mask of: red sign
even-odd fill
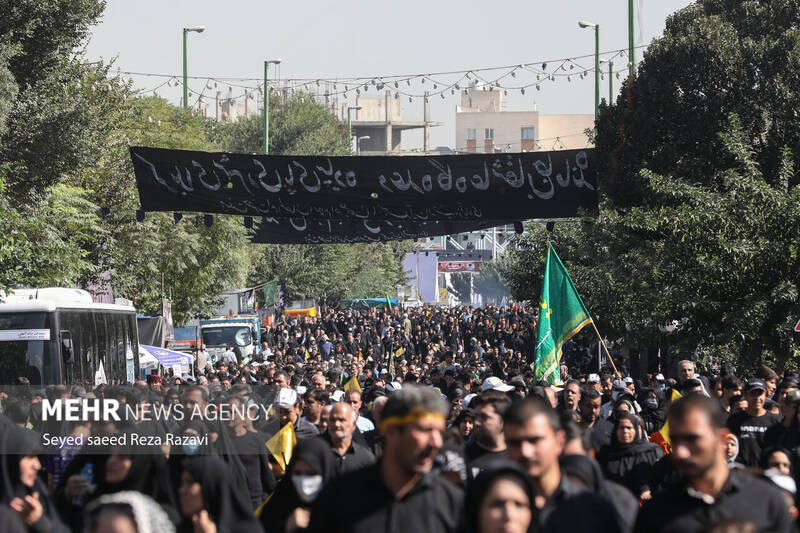
[[[800,319],[794,329],[795,332],[800,332]]]
[[[438,272],[442,272],[446,273],[451,272],[473,272],[477,273],[479,271],[480,261],[447,261],[438,263]]]

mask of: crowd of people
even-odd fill
[[[154,375],[132,384],[51,386],[39,391],[21,381],[0,394],[0,531],[44,533],[66,531],[101,533],[196,532],[462,532],[591,531],[597,532],[796,531],[800,377],[762,367],[743,380],[731,373],[703,377],[691,360],[680,361],[668,380],[659,372],[638,380],[599,365],[586,350],[573,348],[563,360],[559,386],[536,380],[531,364],[535,341],[535,308],[490,306],[485,308],[326,310],[318,317],[283,319],[265,332],[260,352],[253,357],[197,351],[194,376]],[[61,399],[102,399],[137,408],[121,419],[47,419],[41,405]],[[134,435],[153,437],[144,443],[118,437]],[[44,443],[46,434],[63,436],[56,445]]]

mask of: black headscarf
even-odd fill
[[[512,476],[520,481],[529,499],[530,506],[534,513],[531,520],[531,524],[535,524],[536,520],[534,500],[534,487],[527,473],[517,464],[507,460],[500,459],[487,465],[467,488],[465,503],[466,521],[462,530],[466,533],[479,532],[479,514],[482,503],[491,487],[498,477],[505,476]]]
[[[263,531],[257,519],[253,516],[248,493],[243,491],[236,487],[230,473],[229,467],[218,457],[208,455],[187,457],[183,463],[184,470],[190,474],[193,480],[201,485],[204,509],[208,512],[210,519],[214,522],[219,533],[237,533],[241,531],[256,532]],[[180,528],[181,531],[193,531],[193,525],[190,517],[183,517]]]
[[[260,516],[262,525],[272,533],[285,531],[286,523],[289,516],[297,507],[307,507],[311,504],[303,502],[297,494],[293,480],[294,465],[301,460],[305,461],[317,475],[321,475],[323,479],[323,488],[330,483],[338,475],[332,452],[329,444],[321,438],[316,438],[304,439],[299,442],[293,453],[286,475],[282,478],[273,494],[264,507]]]
[[[21,498],[38,493],[43,510],[42,518],[34,527],[39,526],[43,523],[49,523],[52,532],[67,531],[66,527],[61,521],[59,517],[49,491],[41,479],[37,477],[32,487],[25,486],[20,479],[20,461],[26,457],[34,455],[38,455],[42,452],[40,435],[36,432],[11,424],[3,424],[0,428],[0,503],[7,505],[15,498]]]
[[[116,493],[122,491],[136,491],[149,497],[159,503],[173,522],[177,524],[180,518],[167,463],[162,451],[159,447],[151,449],[143,449],[128,445],[113,448],[112,453],[127,455],[132,461],[131,467],[127,475],[120,483],[112,484],[106,482],[105,478],[99,480],[99,487],[94,496],[95,498],[102,495]]]

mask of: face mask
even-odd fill
[[[658,407],[658,401],[655,399],[647,399],[645,402],[646,407],[650,408],[651,409],[657,409]]]
[[[292,480],[299,499],[305,503],[309,503],[313,501],[322,489],[323,479],[321,475],[293,475]]]
[[[191,442],[182,444],[182,449],[186,455],[194,455],[198,453],[200,446],[198,442],[195,441]]]

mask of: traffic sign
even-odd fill
[[[800,320],[799,320],[794,329],[795,332],[800,332]]]

